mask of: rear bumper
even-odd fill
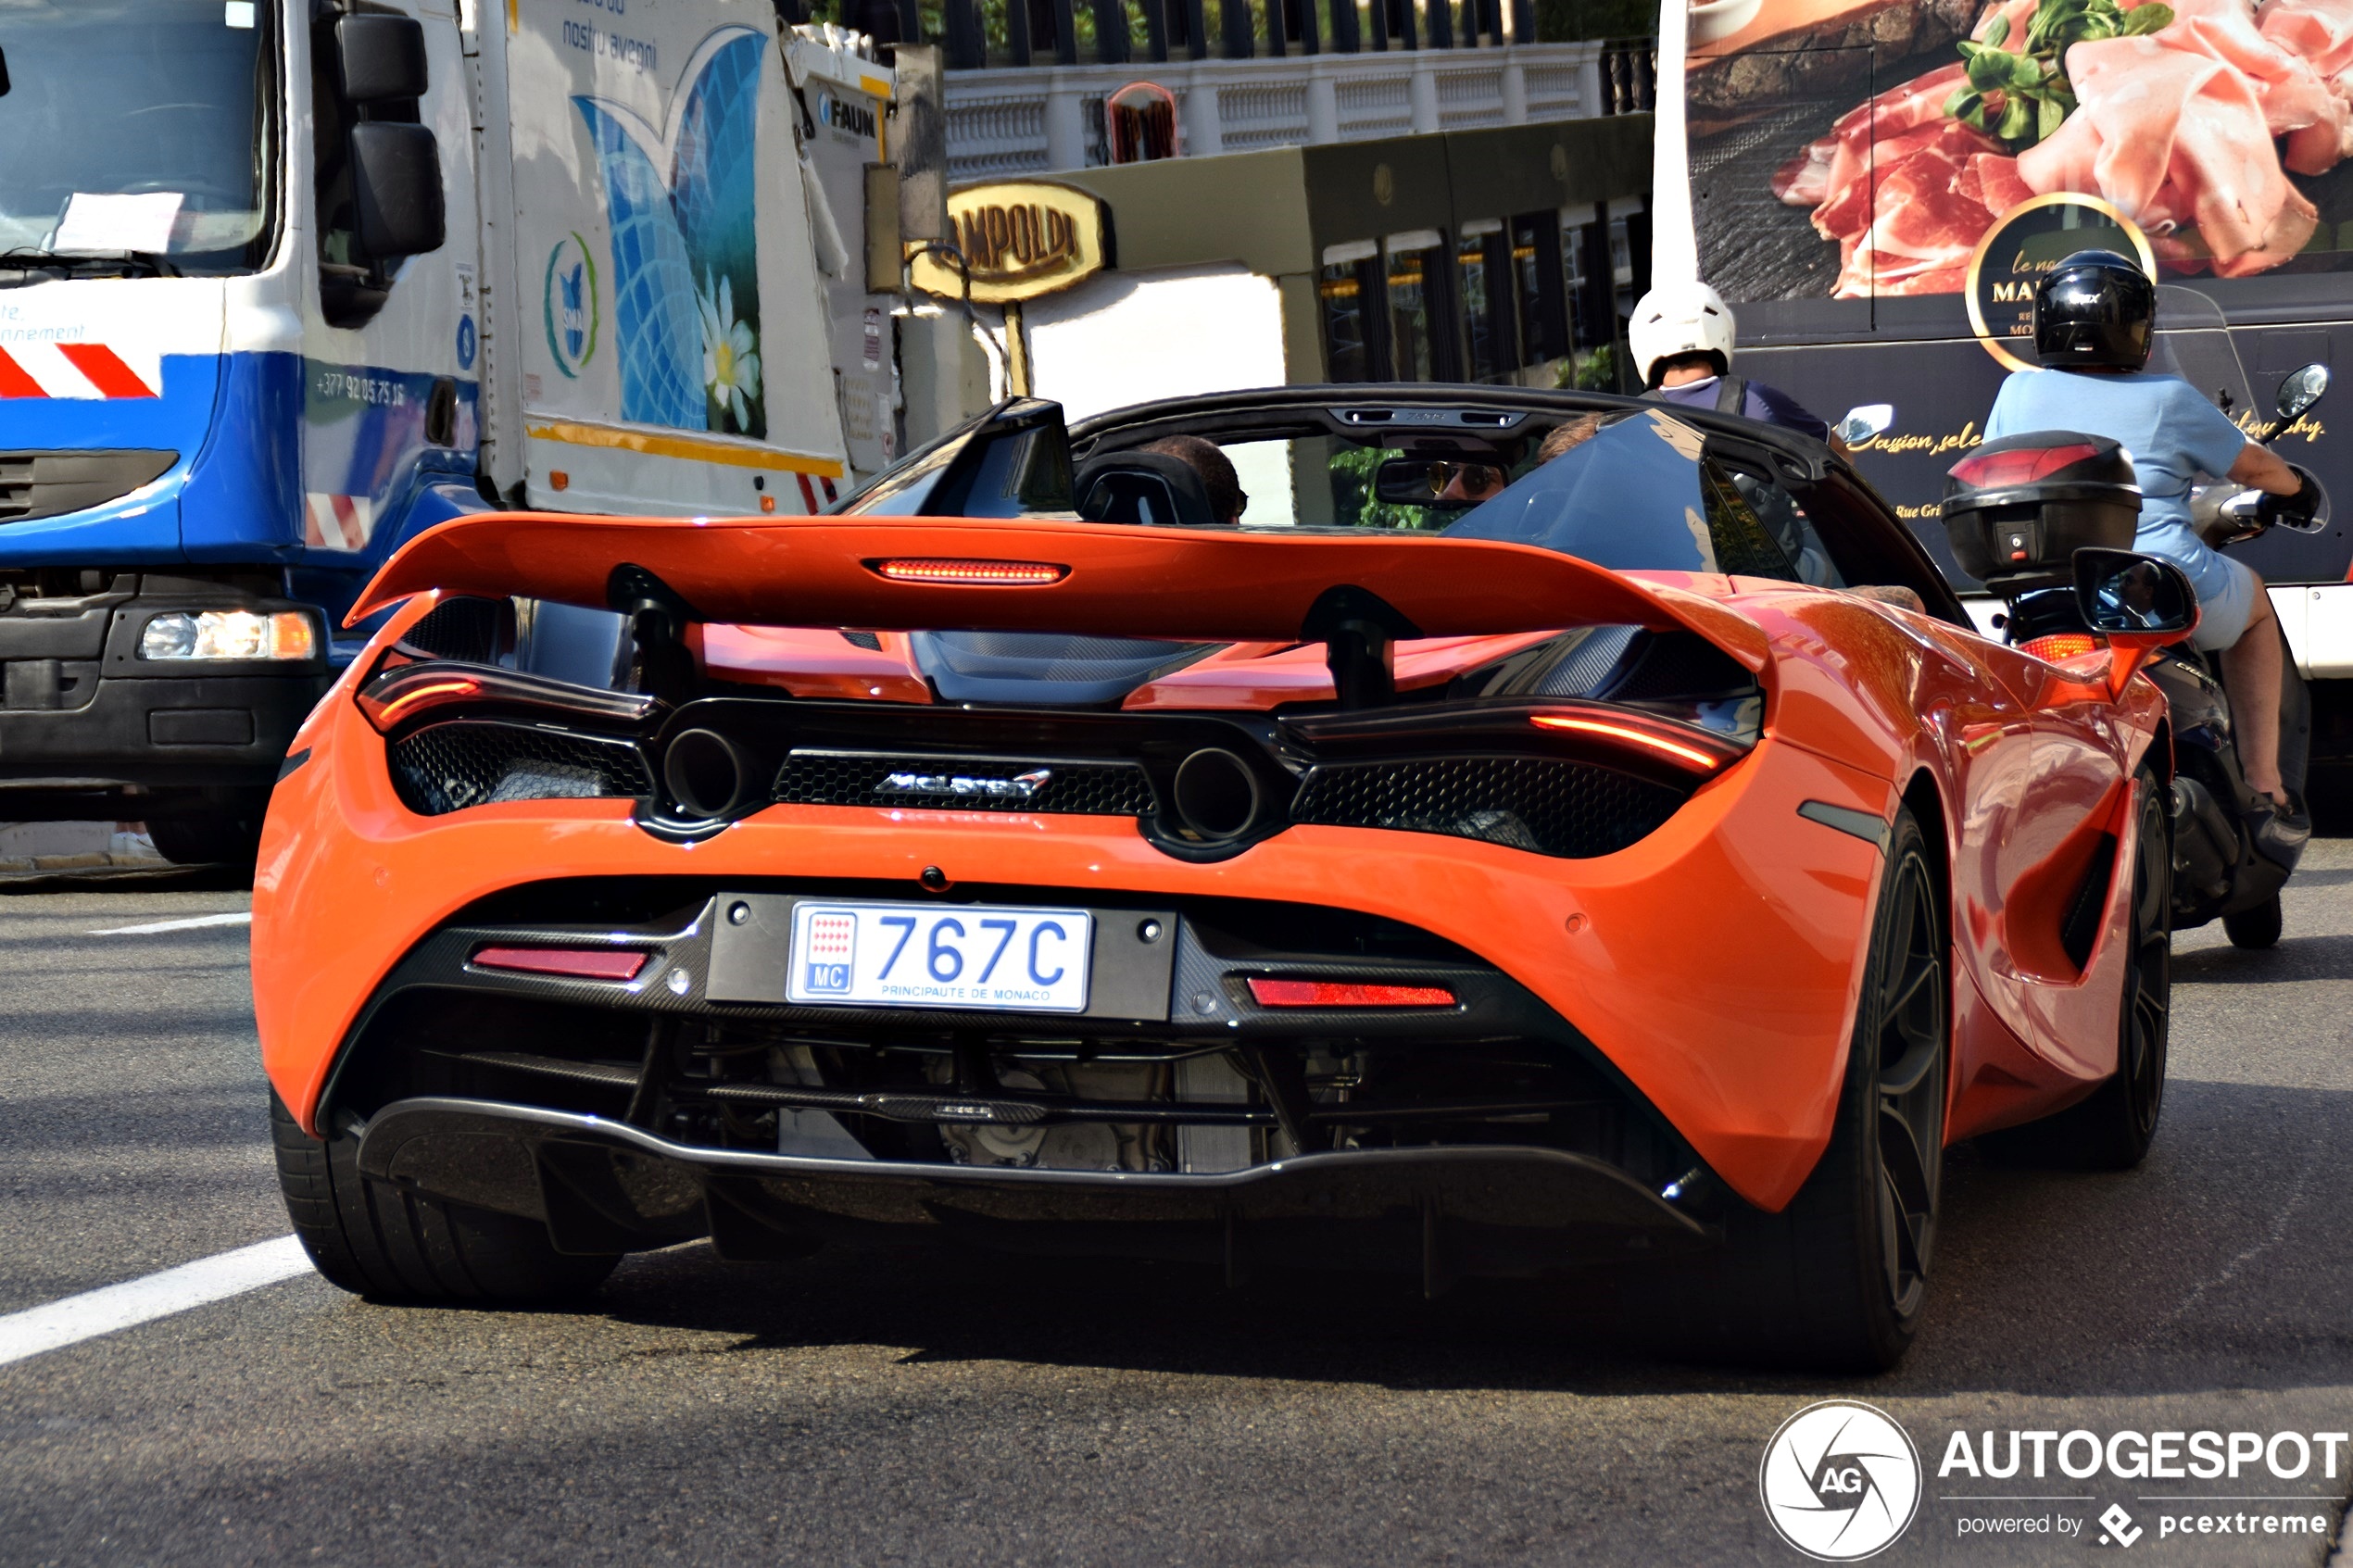
[[[362,1173],[422,1193],[546,1222],[560,1250],[588,1253],[647,1249],[708,1235],[722,1256],[748,1260],[795,1256],[824,1242],[943,1237],[1022,1251],[1177,1258],[1246,1270],[1252,1261],[1419,1269],[1433,1286],[1451,1274],[1534,1274],[1705,1248],[1717,1234],[1602,1161],[1554,1149],[1502,1147],[1317,1152],[1224,1173],[1092,1172],[808,1158],[684,1146],[603,1118],[495,1102],[422,1098],[389,1104],[367,1123],[357,1158]]]

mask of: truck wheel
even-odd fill
[[[2277,944],[2284,931],[2284,914],[2280,897],[2276,893],[2265,902],[2249,909],[2222,915],[2224,932],[2233,946],[2245,949],[2267,949]]]
[[[356,1165],[358,1140],[343,1135],[324,1141],[305,1134],[273,1091],[271,1110],[280,1186],[296,1234],[321,1276],[346,1291],[376,1300],[477,1306],[545,1302],[585,1293],[608,1276],[620,1260],[614,1256],[574,1256],[556,1252],[544,1226],[525,1219],[431,1198],[360,1174]]]
[[[145,824],[151,841],[163,857],[179,865],[223,864],[250,869],[256,859],[267,798],[266,795],[253,803],[154,816]]]
[[[1920,829],[1907,809],[1895,816],[1842,1099],[1830,1144],[1811,1176],[1783,1211],[1769,1214],[1740,1204],[1726,1219],[1724,1246],[1692,1270],[1660,1277],[1666,1292],[1643,1306],[1675,1331],[1674,1348],[1817,1372],[1875,1373],[1894,1365],[1912,1341],[1924,1304],[1940,1200],[1951,1005],[1944,906]]]
[[[2172,851],[2165,792],[2145,770],[2134,779],[2140,800],[2128,940],[2129,949],[2120,1019],[2118,1072],[2090,1098],[2051,1117],[1987,1135],[1978,1143],[1982,1151],[2005,1164],[2122,1172],[2139,1166],[2151,1145],[2161,1110],[2168,1064],[2171,988],[2169,911],[2171,893]]]

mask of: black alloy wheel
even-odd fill
[[[2120,1011],[2117,1073],[2090,1098],[2051,1117],[1980,1139],[1981,1150],[2006,1163],[2103,1171],[2125,1171],[2140,1165],[2152,1143],[2161,1113],[2169,1055],[2171,997],[2171,928],[2172,848],[2167,792],[2145,768],[2133,781],[2138,800],[2125,969]]]
[[[1934,883],[1923,855],[1914,852],[1894,865],[1888,961],[1872,972],[1878,989],[1876,1025],[1881,1250],[1890,1304],[1899,1320],[1915,1316],[1922,1301],[1934,1237],[1941,1182],[1951,1009],[1945,980],[1947,954]]]
[[[1734,1200],[1723,1219],[1723,1246],[1689,1262],[1661,1269],[1633,1285],[1632,1303],[1668,1352],[1818,1372],[1870,1374],[1894,1366],[1910,1345],[1925,1304],[1941,1197],[1951,1023],[1950,952],[1943,894],[1921,828],[1906,808],[1892,822],[1878,904],[1872,917],[1866,972],[1837,1117],[1827,1149],[1802,1188],[1782,1210],[1771,1214]]]

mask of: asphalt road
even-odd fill
[[[2157,1150],[2139,1173],[2099,1177],[2015,1172],[1956,1152],[1929,1328],[1898,1374],[1857,1383],[1726,1373],[1642,1355],[1588,1292],[1474,1285],[1426,1306],[1407,1281],[1279,1278],[1237,1297],[1190,1270],[931,1254],[826,1254],[786,1266],[724,1266],[698,1245],[630,1261],[584,1310],[560,1313],[457,1312],[369,1306],[308,1275],[0,1367],[0,1563],[1353,1563],[1793,1562],[1758,1505],[1757,1462],[1776,1426],[1815,1399],[1867,1399],[1905,1424],[1931,1469],[1918,1520],[1880,1562],[2071,1562],[2098,1547],[2097,1512],[2119,1501],[2137,1519],[2132,1561],[2320,1562],[2326,1539],[2260,1535],[2161,1539],[2156,1494],[2248,1497],[2208,1511],[2341,1515],[2347,1474],[2297,1481],[1974,1483],[1934,1474],[1955,1429],[2347,1431],[2353,1415],[2353,842],[2319,843],[2288,897],[2288,938],[2271,954],[2235,953],[2211,930],[2178,940],[2174,1074]],[[269,1160],[240,927],[98,937],[94,930],[239,909],[239,892],[132,888],[0,896],[0,1314],[285,1234]],[[1962,1536],[1963,1519],[2049,1519],[2052,1535]],[[2030,1505],[1949,1500],[1993,1490],[2082,1498]]]

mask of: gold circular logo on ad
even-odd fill
[[[2090,194],[2057,192],[2031,198],[2006,212],[1978,243],[1968,266],[1964,294],[1971,329],[1994,358],[2010,370],[2039,368],[2010,346],[2021,340],[2030,353],[2033,333],[2033,295],[2040,279],[2068,255],[2082,249],[2105,248],[2134,256],[2154,282],[2158,269],[2153,248],[2140,228],[2110,203]]]
[[[1385,163],[1376,164],[1372,178],[1372,191],[1377,203],[1385,207],[1391,204],[1394,193],[1394,178],[1390,166]]]

